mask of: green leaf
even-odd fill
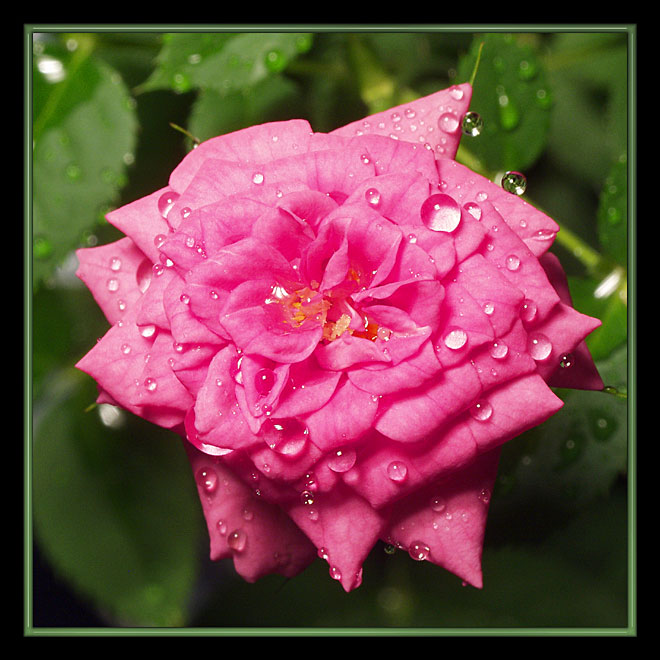
[[[33,185],[32,209],[33,217],[33,269],[35,283],[47,278],[69,253],[80,245],[83,234],[93,228],[117,199],[120,190],[125,183],[127,165],[132,162],[137,129],[134,103],[117,72],[92,56],[93,43],[81,37],[78,47],[72,52],[56,44],[40,48],[33,61],[34,111],[33,138],[34,142],[32,179]]]
[[[591,278],[569,277],[570,288],[575,308],[583,313],[601,320],[603,324],[591,333],[586,340],[588,346],[594,359],[598,360],[606,358],[616,349],[626,342],[628,334],[628,309],[626,299],[626,290],[625,272],[616,268],[599,282]]]
[[[468,81],[471,76],[483,41],[483,48],[475,81],[470,108],[484,118],[484,130],[478,138],[470,140],[466,147],[481,160],[489,171],[526,170],[535,162],[545,148],[550,119],[551,98],[543,65],[532,46],[520,43],[513,35],[501,34],[476,35],[469,53],[460,59],[457,81]]]
[[[195,579],[198,545],[203,524],[188,462],[178,436],[163,431],[106,405],[84,412],[95,397],[96,388],[91,381],[78,372],[68,370],[56,375],[49,390],[50,396],[35,403],[32,488],[33,516],[36,538],[58,577],[65,580],[85,599],[94,604],[111,625],[148,626],[184,625],[186,618],[186,607]]]
[[[252,87],[264,79],[283,71],[291,61],[311,47],[311,33],[265,33],[176,33],[164,35],[162,50],[158,57],[157,68],[146,82],[140,87],[141,91],[168,88],[180,93],[196,89],[214,89],[223,94]]]
[[[613,165],[601,194],[598,212],[598,232],[601,245],[608,255],[619,265],[627,267],[627,161],[623,156]]]
[[[223,94],[214,89],[202,89],[193,105],[189,119],[188,130],[201,141],[264,122],[292,118],[291,109],[297,107],[301,99],[299,91],[295,84],[283,77],[269,77],[258,83],[252,88],[229,94]]]
[[[607,495],[619,476],[625,475],[627,467],[627,400],[600,391],[559,390],[565,404],[562,409],[540,426],[528,431],[505,446],[498,485],[504,489],[509,500],[508,504],[513,507],[526,506],[525,502],[542,502],[558,511],[575,511]],[[627,353],[625,345],[613,354],[609,360],[597,363],[605,384],[625,392],[627,371]]]

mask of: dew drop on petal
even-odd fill
[[[561,356],[559,361],[559,365],[562,369],[566,369],[571,367],[574,363],[574,356],[570,353],[566,353]]]
[[[525,192],[527,184],[527,179],[522,173],[514,171],[509,171],[504,174],[501,181],[501,185],[504,190],[510,193],[520,196]]]
[[[429,197],[422,205],[420,211],[421,218],[426,227],[434,231],[452,232],[457,228],[461,220],[461,210],[457,202],[450,196],[442,193],[438,193]]]
[[[315,499],[314,493],[309,490],[304,490],[300,495],[300,500],[302,504],[306,506],[310,506],[314,503]]]
[[[145,388],[150,392],[154,392],[157,388],[157,383],[155,379],[153,378],[149,378],[145,379],[144,384]]]
[[[494,310],[494,304],[491,302],[487,302],[482,305],[482,308],[485,314],[489,316],[493,314]]]
[[[170,211],[178,199],[180,195],[174,191],[164,192],[159,198],[158,201],[158,209],[161,216],[165,219],[167,218]]]
[[[537,312],[537,306],[533,301],[529,299],[525,299],[521,306],[520,312],[520,316],[523,321],[528,323],[533,321],[535,319]]]
[[[438,125],[441,130],[446,133],[451,134],[455,134],[459,127],[459,121],[455,114],[448,112],[441,114],[438,120]]]
[[[427,559],[430,553],[430,549],[424,542],[420,541],[415,541],[410,544],[409,549],[409,554],[411,558],[417,561],[423,561]]]
[[[331,566],[329,570],[330,577],[335,580],[340,581],[342,576],[340,571],[337,567]]]
[[[227,544],[232,551],[240,553],[245,549],[247,542],[247,534],[241,529],[236,529],[229,534],[227,538]]]
[[[285,419],[269,419],[263,424],[262,429],[264,439],[270,448],[274,451],[280,454],[293,457],[299,455],[306,447],[309,435],[307,427],[301,422],[295,418],[287,418]]]
[[[465,330],[458,328],[454,328],[447,333],[444,338],[444,342],[447,347],[453,350],[458,350],[462,348],[466,343],[468,338]]]
[[[121,352],[126,355],[130,354],[131,350],[131,346],[128,344],[123,344],[121,347]]]
[[[156,326],[154,325],[146,325],[140,327],[140,334],[145,338],[149,338],[153,336],[156,332]]]
[[[211,468],[201,468],[196,475],[196,479],[199,486],[208,494],[212,494],[217,490],[218,482],[218,477],[216,472]]]
[[[227,532],[227,527],[226,523],[222,520],[218,520],[217,525],[216,524],[219,533],[224,536]]]
[[[274,371],[270,369],[264,368],[257,372],[255,376],[255,389],[261,396],[265,396],[269,394],[276,382],[276,375]]]
[[[496,341],[491,344],[490,351],[490,355],[495,359],[501,359],[505,358],[508,353],[508,346],[504,342],[500,341]]]
[[[110,262],[110,269],[113,271],[119,271],[121,268],[121,259],[117,257],[113,257]]]
[[[253,183],[258,185],[263,184],[264,180],[264,176],[263,173],[259,172],[255,172],[253,175],[252,180]]]
[[[439,496],[433,496],[430,501],[430,506],[433,511],[438,512],[442,512],[446,507],[446,503],[445,499]]]
[[[541,361],[548,358],[552,351],[552,345],[548,337],[541,333],[533,333],[528,338],[528,351],[532,358],[537,361]]]
[[[477,203],[473,202],[468,202],[463,207],[469,214],[477,220],[481,220],[482,212],[480,207]]]
[[[160,248],[165,241],[167,237],[163,234],[159,234],[155,236],[153,241],[156,248]]]
[[[476,403],[470,408],[470,415],[475,419],[479,421],[487,421],[492,416],[493,410],[492,406],[487,400],[481,400]]]
[[[370,188],[365,191],[365,201],[372,206],[376,207],[380,204],[381,198],[380,192],[375,188]]]
[[[119,281],[113,278],[114,279],[109,279],[107,282],[107,287],[108,291],[112,292],[116,292],[119,288]]]
[[[390,463],[387,467],[387,474],[389,478],[393,481],[398,482],[402,482],[406,480],[407,474],[407,467],[404,463],[395,461]]]
[[[506,266],[509,271],[517,271],[520,266],[520,258],[514,254],[510,254],[506,259]]]
[[[328,467],[333,471],[337,473],[342,473],[351,469],[355,463],[356,459],[356,451],[351,447],[337,450],[331,454],[328,460]]]
[[[490,501],[491,494],[489,489],[485,488],[480,491],[478,498],[479,500],[486,504]]]

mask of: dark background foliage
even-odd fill
[[[631,129],[630,58],[634,28],[586,28],[473,32],[467,29],[357,30],[304,29],[160,32],[154,29],[26,30],[32,109],[31,192],[27,228],[31,322],[26,362],[30,384],[26,487],[26,630],[31,633],[84,628],[205,627],[221,632],[254,628],[469,631],[487,629],[558,631],[583,628],[627,631],[634,602],[630,549],[634,541],[628,408],[628,279]],[[321,559],[292,581],[270,576],[251,586],[235,575],[231,562],[210,563],[205,528],[185,454],[177,437],[108,406],[93,406],[97,388],[72,366],[108,328],[88,291],[75,279],[75,248],[107,243],[120,236],[104,219],[105,212],[165,185],[171,170],[198,140],[261,122],[302,117],[318,131],[327,131],[364,116],[469,79],[479,58],[471,107],[486,120],[480,137],[464,137],[457,158],[488,177],[512,169],[526,173],[527,199],[549,213],[563,228],[553,249],[568,270],[575,307],[604,321],[588,342],[609,390],[605,392],[558,391],[566,405],[553,419],[507,444],[491,506],[483,560],[485,589],[476,591],[440,568],[376,546],[365,565],[363,585],[348,596],[329,576]]]

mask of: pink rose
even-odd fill
[[[169,186],[110,213],[107,218],[127,236],[111,245],[79,250],[79,274],[113,326],[77,366],[98,381],[101,401],[117,405],[184,436],[209,531],[212,559],[232,557],[237,571],[249,582],[273,571],[291,577],[320,555],[347,592],[360,584],[363,562],[378,539],[409,551],[414,559],[433,561],[479,588],[482,583],[481,554],[488,504],[502,444],[555,413],[563,405],[548,386],[603,388],[583,339],[600,323],[572,309],[561,265],[548,251],[558,227],[549,217],[453,160],[472,91],[466,83],[321,135],[301,120],[264,124],[206,141],[190,152],[171,174]]]

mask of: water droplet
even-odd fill
[[[121,268],[121,261],[122,260],[117,257],[115,257],[110,260],[110,269],[114,271],[119,271]]]
[[[456,115],[452,113],[448,112],[441,115],[438,120],[438,125],[441,130],[446,133],[451,134],[455,133],[459,127],[459,121]]]
[[[461,210],[457,202],[451,196],[441,193],[430,196],[423,204],[420,210],[421,218],[426,227],[434,231],[453,232],[458,226],[461,219]]]
[[[224,536],[227,532],[227,527],[226,523],[222,520],[218,520],[217,524],[217,528],[219,533]]]
[[[174,191],[170,191],[162,194],[159,198],[157,203],[159,212],[162,217],[166,219],[171,209],[179,198],[179,194]]]
[[[483,118],[477,112],[467,112],[463,117],[461,124],[462,132],[466,135],[473,137],[477,137],[482,132],[484,124]]]
[[[77,164],[71,164],[66,167],[65,173],[67,177],[70,181],[79,181],[82,175],[82,170]]]
[[[153,241],[156,248],[160,248],[165,241],[167,237],[163,234],[159,234],[154,237],[154,241]]]
[[[126,355],[130,354],[131,350],[131,346],[128,344],[123,344],[121,347],[121,352]]]
[[[506,259],[506,266],[509,271],[517,271],[520,266],[520,258],[514,254],[510,254]]]
[[[390,543],[386,543],[388,544],[385,544],[384,549],[385,553],[391,555],[395,554],[396,550],[396,546]]]
[[[331,566],[329,570],[330,577],[335,580],[340,581],[342,576],[341,573],[337,567]]]
[[[380,192],[375,188],[370,188],[365,191],[365,200],[372,206],[376,207],[380,204],[381,198]]]
[[[140,327],[140,333],[144,338],[148,338],[153,337],[156,331],[156,326],[154,325],[146,325]]]
[[[319,547],[317,553],[318,557],[324,560],[327,560],[329,556],[328,551],[325,547]]]
[[[387,467],[387,474],[389,478],[393,481],[398,482],[402,482],[406,480],[407,474],[407,467],[404,463],[395,461],[390,463]]]
[[[342,473],[351,469],[356,461],[356,451],[352,448],[343,448],[337,450],[331,454],[328,460],[328,467],[333,471],[337,473]]]
[[[113,278],[114,279],[109,279],[107,282],[107,287],[108,291],[112,292],[116,292],[119,288],[119,282],[118,280]]]
[[[300,500],[303,505],[310,506],[314,503],[315,499],[313,491],[308,490],[304,490],[300,495]]]
[[[427,559],[430,553],[430,549],[424,542],[420,541],[415,541],[410,544],[408,551],[411,558],[417,561],[423,561]]]
[[[155,379],[153,378],[149,378],[145,379],[144,384],[145,388],[150,392],[154,392],[157,388],[157,383]]]
[[[208,494],[212,494],[217,490],[218,482],[218,477],[216,472],[211,468],[201,468],[197,473],[196,478],[198,485]]]
[[[444,344],[449,348],[453,350],[458,350],[462,348],[466,343],[468,338],[467,333],[462,329],[458,328],[454,328],[447,333],[444,338]]]
[[[566,369],[571,367],[574,363],[574,356],[570,353],[565,353],[560,357],[559,364],[562,369]]]
[[[487,302],[482,305],[482,308],[485,314],[491,316],[494,312],[494,304],[491,302]]]
[[[487,400],[481,400],[476,403],[470,408],[470,413],[473,418],[479,421],[487,421],[492,416],[493,410],[492,406]]]
[[[242,516],[244,520],[248,521],[252,520],[254,516],[254,512],[250,509],[246,508],[244,508],[242,512]]]
[[[495,341],[497,342],[493,342],[490,348],[490,355],[495,359],[501,359],[505,358],[508,353],[508,346],[504,343],[500,341]]]
[[[430,501],[430,506],[433,511],[438,512],[443,512],[446,507],[446,502],[444,498],[440,496],[433,496]]]
[[[190,302],[190,297],[186,294],[185,293],[180,295],[180,301],[184,304],[188,305]]]
[[[259,371],[255,376],[255,388],[260,396],[265,396],[269,394],[276,382],[276,375],[273,370],[264,368]]]
[[[473,202],[468,202],[463,207],[471,216],[477,220],[481,220],[482,213],[481,209],[477,203]]]
[[[252,181],[255,184],[259,185],[263,184],[264,180],[264,176],[263,173],[257,172],[253,174]]]
[[[298,455],[305,449],[308,440],[309,432],[306,426],[301,422],[294,418],[288,418],[284,419],[269,419],[263,424],[262,429],[264,439],[270,448],[274,451],[283,455],[293,457]]]
[[[533,321],[535,319],[537,312],[537,306],[533,301],[529,299],[525,299],[521,306],[520,312],[520,316],[523,321],[528,323]]]
[[[504,190],[510,193],[520,196],[525,192],[527,184],[526,178],[522,173],[514,171],[509,171],[504,174],[501,181],[501,185]]]
[[[490,501],[491,494],[489,489],[485,488],[480,491],[478,498],[479,500],[486,504]]]
[[[449,91],[450,96],[454,99],[456,100],[460,100],[463,98],[464,94],[463,90],[460,87],[456,86],[452,86]]]
[[[227,544],[231,550],[239,553],[245,550],[247,542],[247,534],[241,529],[237,529],[232,531],[227,538]]]
[[[552,351],[552,345],[548,337],[541,333],[533,333],[528,338],[528,351],[532,358],[537,361],[546,360]]]

